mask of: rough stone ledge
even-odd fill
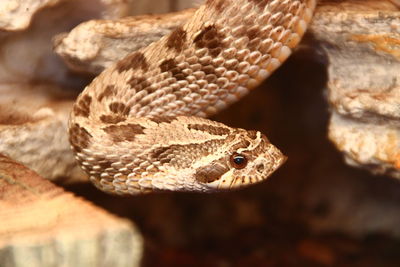
[[[86,1],[85,4],[78,0],[71,1],[61,0],[23,1],[9,0],[2,0],[0,3],[0,31],[20,31],[26,29],[31,24],[33,16],[43,9],[50,8],[64,4],[67,2],[76,2],[71,4],[73,5],[81,4],[80,10],[86,10],[85,13],[99,14],[102,8],[104,12],[102,15],[103,17],[112,18],[120,17],[127,13],[128,7],[126,1],[116,0],[94,0]],[[64,6],[64,9],[68,9],[69,7]]]
[[[0,154],[0,266],[9,267],[26,266],[29,259],[29,266],[88,266],[139,266],[143,249],[143,240],[137,229],[130,221],[116,217],[84,200],[73,195],[56,186],[25,167]]]

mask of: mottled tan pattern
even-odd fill
[[[300,40],[312,15],[317,0],[209,0],[194,13],[194,17],[169,35],[141,50],[134,52],[100,74],[80,95],[71,114],[70,125],[70,140],[78,161],[97,187],[107,192],[119,194],[135,194],[160,190],[211,192],[216,190],[236,188],[264,180],[283,163],[285,157],[259,132],[231,128],[222,124],[201,118],[212,115],[238,100],[271,74],[290,54],[292,49]],[[234,162],[235,154],[246,157],[246,164],[240,167]]]

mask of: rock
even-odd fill
[[[4,0],[0,2],[0,29],[1,33],[0,38],[1,42],[0,47],[0,80],[2,84],[7,83],[25,83],[43,81],[51,82],[63,85],[67,87],[73,86],[77,87],[77,83],[82,85],[82,81],[76,77],[72,76],[52,50],[52,44],[51,39],[57,34],[72,28],[83,21],[98,18],[118,18],[126,14],[129,6],[129,1],[117,0],[98,0],[82,1],[78,0],[68,1],[64,0],[26,1]]]
[[[34,1],[4,0],[0,2],[0,29],[4,31],[19,31],[24,30],[31,24],[33,16],[43,9],[50,8],[55,8],[59,13],[63,9],[76,9],[80,15],[91,13],[93,14],[91,15],[100,14],[100,9],[103,12],[102,16],[110,18],[119,17],[127,13],[127,5],[125,1],[117,0],[108,1],[106,0],[93,0],[87,1],[83,6],[81,1],[52,0]],[[61,17],[71,22],[71,15],[69,18]],[[103,8],[99,9],[100,5]],[[77,17],[77,14],[73,15]]]
[[[80,24],[69,33],[58,35],[55,39],[55,52],[60,55],[72,70],[82,72],[86,72],[97,75],[106,67],[122,58],[131,52],[146,46],[167,34],[180,25],[192,15],[193,10],[188,11],[184,11],[162,15],[146,15],[133,17],[129,17],[118,20],[93,20]]]
[[[67,123],[74,95],[55,86],[40,84],[36,85],[24,84],[0,84],[0,151],[4,154],[12,158],[17,159],[30,167],[44,177],[51,180],[68,180],[68,182],[84,181],[88,178],[77,165],[72,153],[71,152],[67,134]]]
[[[56,186],[39,176],[34,172],[4,156],[0,154],[0,266],[8,267],[15,266],[33,266],[116,266],[139,266],[143,249],[143,240],[137,229],[130,221],[116,217],[84,200],[73,195]]]
[[[156,14],[164,13],[168,12],[172,12],[200,5],[202,2],[202,0],[157,0],[157,2],[146,0],[134,0],[131,5],[130,15]],[[396,1],[398,0],[393,0]]]
[[[20,161],[48,179],[74,181],[87,179],[76,163],[70,151],[66,129],[67,121],[72,104],[78,93],[71,88],[81,89],[89,80],[72,74],[65,65],[53,51],[52,39],[54,35],[76,26],[81,21],[96,18],[116,18],[126,14],[129,6],[129,1],[114,0],[66,1],[16,1],[6,0],[0,2],[0,29],[4,32],[1,36],[0,55],[0,152]]]
[[[361,6],[355,0],[342,3],[328,4],[320,8],[321,12],[316,14],[311,30],[318,43],[328,58],[328,99],[332,109],[332,114],[329,129],[329,137],[340,151],[345,155],[348,164],[368,169],[374,173],[384,174],[400,178],[400,50],[400,11],[388,2],[368,1]]]

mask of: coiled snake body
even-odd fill
[[[281,165],[285,158],[279,150],[271,144],[261,132],[233,128],[203,118],[214,114],[239,99],[271,74],[290,54],[293,47],[297,45],[305,31],[316,4],[316,0],[207,0],[186,24],[144,49],[134,52],[101,73],[79,96],[73,108],[69,123],[70,142],[79,164],[89,175],[92,182],[100,189],[114,194],[136,194],[158,190],[189,191],[201,191],[205,192],[239,187],[262,181]]]

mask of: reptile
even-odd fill
[[[316,5],[316,0],[207,0],[196,11],[191,19],[168,35],[140,50],[133,52],[106,69],[89,84],[78,97],[72,109],[68,125],[70,143],[78,163],[96,187],[108,193],[123,195],[132,195],[158,191],[212,192],[239,188],[263,181],[285,162],[286,157],[259,131],[234,128],[205,118],[218,112],[240,99],[263,81],[288,58],[292,50],[300,41],[305,32]]]

